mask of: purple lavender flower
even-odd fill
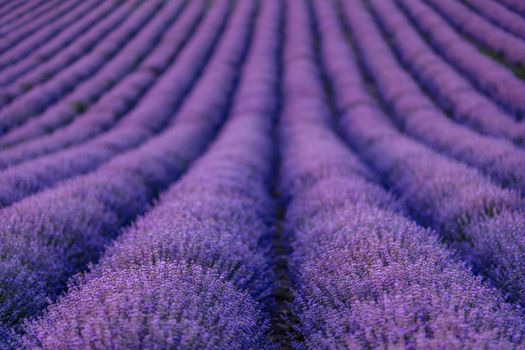
[[[330,128],[329,115],[324,108],[309,112],[301,102],[300,88],[286,82],[295,78],[293,74],[285,74],[285,96],[294,96],[286,100],[281,129],[283,190],[290,199],[286,215],[286,232],[293,237],[290,265],[295,294],[292,310],[297,318],[295,330],[297,334],[295,348],[386,348],[391,347],[424,348],[444,347],[457,348],[489,347],[496,348],[512,348],[523,343],[524,328],[519,311],[504,302],[502,295],[471,274],[438,240],[434,232],[419,226],[405,217],[405,209],[393,196],[374,183],[375,178],[363,164],[343,143]],[[351,128],[342,128],[368,162],[372,153],[385,164],[391,164],[390,173],[398,175],[407,171],[392,160],[394,154],[418,155],[419,145],[403,139],[371,104],[373,100],[349,106],[347,98],[340,106],[347,106],[345,120]],[[340,51],[340,55],[326,55],[322,57],[331,78],[338,84],[361,83],[354,75],[350,51],[343,55],[340,46],[330,44],[341,38],[340,29],[332,25],[338,18],[333,4],[321,0],[313,2],[321,31],[321,48],[326,43]],[[288,7],[289,23],[301,23],[304,31],[311,30],[310,13],[303,2],[294,2]],[[308,89],[318,94],[302,97],[326,104],[321,82],[311,70],[303,69],[302,73],[315,84]],[[314,51],[312,43],[296,35],[290,24],[287,38],[306,53],[301,59],[306,61]],[[302,66],[286,61],[285,71],[293,72],[300,71]],[[375,119],[360,112],[375,110]],[[422,164],[423,157],[411,158],[415,164]],[[330,71],[337,68],[339,74],[332,76]],[[432,173],[423,173],[426,179],[432,178]],[[328,31],[325,25],[333,27],[334,33]]]
[[[94,348],[135,349],[160,349],[173,348],[196,349],[261,349],[265,348],[264,333],[268,327],[252,298],[211,270],[176,262],[159,262],[154,264],[115,271],[90,280],[80,288],[72,288],[66,296],[60,299],[60,303],[52,306],[44,319],[36,321],[22,348],[32,349],[37,348],[45,349],[70,348],[83,349]]]

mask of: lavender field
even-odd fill
[[[269,349],[525,349],[525,2],[521,0],[0,0],[0,350],[27,349]]]

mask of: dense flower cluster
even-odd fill
[[[273,161],[272,126],[277,104],[275,89],[277,82],[277,57],[281,8],[280,1],[266,1],[259,10],[259,23],[229,119],[212,146],[184,177],[167,191],[152,210],[121,235],[91,272],[78,280],[58,303],[51,307],[44,317],[29,325],[23,345],[28,348],[36,346],[44,349],[105,347],[162,349],[167,346],[197,349],[229,348],[234,349],[264,348],[268,346],[266,335],[268,323],[266,314],[274,278],[267,252],[274,208],[268,191]],[[239,4],[239,17],[232,19],[231,30],[243,33],[239,29],[249,18],[240,14],[255,9],[255,1]],[[242,52],[239,42],[231,41],[231,52]],[[195,113],[187,123],[198,123],[203,114]],[[220,70],[236,70],[224,62]]]
[[[144,349],[523,349],[525,340],[525,4],[517,0],[0,0],[0,350],[59,349],[135,350]]]
[[[240,5],[228,25],[227,31],[205,73],[180,110],[174,123],[159,135],[132,151],[120,155],[94,172],[71,180],[4,209],[0,215],[0,234],[4,243],[1,247],[1,262],[0,293],[3,297],[0,316],[2,323],[15,324],[23,317],[33,314],[45,305],[47,298],[55,296],[62,289],[67,278],[98,256],[110,239],[118,233],[119,229],[137,215],[145,211],[158,192],[174,181],[205,148],[223,119],[231,93],[224,84],[221,90],[214,89],[214,83],[218,78],[233,89],[236,81],[237,69],[220,69],[242,61],[249,32],[245,30],[250,24],[254,10],[254,5]],[[229,6],[227,1],[220,1],[210,10],[209,19],[202,24],[202,33],[209,33],[211,28],[216,28],[223,23]],[[165,90],[163,94],[159,93],[155,98],[163,98],[171,92]],[[125,133],[118,141],[126,141]]]
[[[396,0],[405,12],[418,28],[429,40],[433,48],[446,58],[449,63],[467,76],[479,88],[489,94],[499,102],[502,106],[515,113],[521,119],[525,114],[525,101],[522,97],[525,93],[525,85],[505,67],[485,55],[462,38],[440,15],[436,13],[427,5],[419,0]]]
[[[409,21],[396,6],[393,2],[383,1],[369,2],[380,23],[397,56],[404,65],[414,76],[427,93],[434,97],[440,107],[448,112],[450,116],[459,122],[464,122],[484,134],[504,137],[521,144],[524,140],[525,134],[524,125],[516,121],[511,114],[506,112],[489,98],[476,90],[469,80],[464,77],[428,46],[424,40],[411,25]],[[492,2],[484,1],[483,3],[489,4]]]
[[[466,4],[498,26],[518,37],[525,40],[525,24],[518,13],[516,13],[499,3],[494,1],[472,0],[467,0]],[[510,5],[513,1],[511,0],[503,0],[502,3],[506,3]]]
[[[144,3],[140,9],[127,16],[123,14],[124,23],[116,29],[110,32],[104,40],[87,54],[85,52],[80,59],[64,69],[63,63],[50,69],[43,65],[32,71],[22,79],[12,86],[6,87],[0,94],[9,96],[9,103],[0,110],[0,130],[5,131],[23,123],[36,114],[40,113],[68,93],[76,86],[90,77],[104,67],[109,57],[113,56],[130,38],[136,36],[140,29],[154,18],[156,13],[162,9],[162,0]]]
[[[476,227],[484,224],[484,220],[502,215],[513,221],[510,225],[525,231],[524,221],[518,218],[523,214],[523,199],[518,193],[498,187],[473,169],[447,158],[403,135],[390,122],[373,100],[369,98],[368,103],[346,107],[344,100],[339,104],[344,110],[341,122],[343,130],[349,141],[385,179],[399,195],[413,215],[424,224],[437,228],[445,238],[455,243],[467,260],[474,264],[478,269],[483,270],[498,284],[523,304],[525,293],[525,284],[516,289],[516,284],[506,284],[507,280],[516,280],[520,272],[508,263],[507,255],[524,257],[524,243],[522,239],[509,237],[502,231],[493,231],[491,243],[487,241],[483,234]],[[362,35],[369,26],[364,6],[360,0],[344,2],[349,26],[354,36]],[[339,75],[331,74],[343,82],[335,82],[337,89],[343,84],[349,84],[347,80],[353,80],[356,89],[367,90],[361,79],[352,52],[348,49],[346,53],[347,60],[344,81]],[[414,124],[423,128],[433,124],[425,124],[422,120]],[[332,60],[326,58],[327,64]],[[521,213],[514,215],[509,213]]]
[[[286,218],[287,228],[293,236],[292,272],[294,276],[296,296],[294,307],[299,318],[298,331],[306,340],[296,348],[325,349],[409,347],[414,348],[510,348],[522,341],[523,327],[520,317],[492,290],[484,285],[450,255],[431,232],[404,218],[402,207],[387,192],[368,180],[364,167],[329,127],[329,114],[324,103],[322,83],[314,66],[313,42],[293,34],[311,30],[307,7],[298,4],[289,8],[289,28],[287,38],[294,43],[288,46],[291,58],[284,78],[286,105],[282,118],[283,170],[285,189],[291,199]],[[314,2],[323,44],[321,50],[329,72],[342,79],[350,77],[342,71],[351,57],[343,54],[345,45],[335,9],[330,3],[320,0]],[[308,94],[295,84],[298,79],[308,80]],[[345,79],[347,89],[337,89],[343,94],[358,86]],[[314,103],[319,107],[314,110],[309,107]],[[293,26],[303,26],[300,31]]]
[[[497,52],[501,52],[509,61],[515,64],[525,64],[525,43],[514,35],[491,23],[481,16],[469,9],[467,5],[457,1],[449,0],[427,0],[429,4],[442,14],[446,19],[460,30],[477,41]],[[520,17],[519,22],[522,22]]]
[[[406,133],[413,136],[431,146],[435,149],[474,166],[504,185],[517,188],[525,193],[525,151],[508,141],[481,135],[466,126],[453,122],[424,94],[408,73],[403,70],[389,50],[388,45],[382,38],[371,17],[365,10],[356,4],[352,7],[350,24],[355,37],[354,41],[365,64],[376,83],[380,94],[392,111],[391,114]]]
[[[163,349],[172,348],[197,349],[264,349],[259,342],[266,325],[261,320],[261,312],[251,298],[213,271],[196,265],[189,265],[179,261],[168,262],[162,261],[156,264],[108,272],[98,278],[89,280],[79,288],[72,288],[66,297],[58,304],[51,307],[44,321],[34,324],[22,348],[55,349]]]

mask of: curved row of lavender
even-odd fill
[[[51,1],[52,5],[46,4],[49,8],[46,8],[45,11],[38,16],[32,15],[32,20],[24,25],[17,26],[15,22],[14,30],[10,32],[8,28],[7,32],[2,33],[3,39],[0,45],[0,53],[4,53],[21,41],[36,33],[40,30],[47,27],[51,23],[81,4],[81,2],[68,0],[69,1]],[[18,16],[14,18],[19,18]]]
[[[79,59],[85,59],[85,54],[92,54],[97,48],[101,47],[104,38],[118,29],[125,32],[122,28],[129,21],[126,21],[131,14],[135,14],[135,17],[140,16],[136,14],[142,8],[140,0],[132,2],[125,2],[122,6],[118,6],[114,12],[98,25],[87,31],[76,44],[67,47],[57,55],[45,60],[29,70],[24,71],[19,75],[11,77],[10,72],[11,67],[6,67],[6,73],[2,78],[6,83],[0,90],[0,95],[2,99],[0,106],[2,110],[7,107],[15,101],[41,84],[53,79],[58,73],[67,72],[71,65],[78,64]]]
[[[120,53],[95,75],[80,85],[68,96],[42,113],[37,118],[33,118],[23,125],[5,134],[0,140],[0,146],[11,146],[1,154],[0,169],[85,141],[110,128],[138,104],[141,99],[165,71],[182,45],[187,41],[202,11],[202,1],[193,2],[182,18],[183,1],[173,1],[162,12],[157,19],[144,28]],[[13,147],[13,143],[19,143],[26,140],[23,144]],[[37,137],[48,133],[52,133],[47,136]]]
[[[76,26],[71,26],[61,34],[43,44],[43,45],[26,56],[13,62],[9,65],[3,68],[3,73],[0,79],[0,85],[4,87],[17,81],[22,79],[33,70],[36,70],[33,76],[39,75],[50,79],[57,69],[64,68],[89,51],[98,42],[113,29],[118,27],[118,26],[124,18],[122,14],[131,10],[130,7],[117,3],[108,2],[104,4],[111,5],[109,13],[105,13],[99,14],[99,21],[95,22],[93,26],[83,28],[82,32],[78,34]],[[16,48],[9,52],[16,57],[18,49]],[[9,96],[5,94],[3,104],[9,102]],[[7,56],[5,64],[10,62]],[[72,38],[68,36],[71,32],[73,34]],[[76,23],[82,25],[82,20]],[[25,86],[29,88],[29,81]],[[94,11],[95,16],[99,11]]]
[[[470,43],[466,41],[451,27],[449,23],[420,0],[395,0],[421,33],[428,39],[434,49],[446,58],[448,62],[468,77],[478,88],[497,101],[505,108],[516,115],[517,119],[522,119],[525,114],[525,84],[508,69],[479,51]]]
[[[496,182],[508,187],[517,189],[525,193],[525,151],[509,141],[479,134],[470,128],[451,121],[420,88],[409,73],[403,70],[375,25],[373,19],[370,14],[357,7],[354,11],[363,16],[359,21],[352,21],[355,32],[353,40],[366,70],[373,80],[382,99],[401,129],[405,132],[441,152],[479,169]],[[377,2],[371,1],[373,5],[382,6]]]
[[[13,127],[23,123],[33,116],[45,110],[73,91],[77,85],[83,82],[104,67],[110,58],[124,47],[133,38],[139,33],[143,26],[152,21],[163,7],[163,0],[146,2],[130,16],[126,18],[122,26],[112,32],[91,52],[82,56],[82,58],[69,67],[57,67],[59,73],[48,81],[47,76],[41,76],[37,79],[30,79],[17,86],[7,86],[4,92],[11,98],[19,96],[0,111],[0,129],[3,133]],[[40,85],[35,86],[41,77],[45,81]],[[30,91],[23,85],[29,84]],[[30,73],[38,73],[38,69]],[[24,94],[24,90],[29,91]]]
[[[7,185],[0,188],[1,206],[7,206],[29,195],[51,186],[60,181],[81,174],[92,171],[120,153],[138,146],[152,136],[162,131],[169,123],[192,87],[198,80],[211,52],[217,43],[217,36],[224,24],[226,8],[222,6],[212,11],[194,36],[180,54],[175,64],[169,68],[156,84],[129,114],[125,116],[115,127],[86,142],[33,160],[19,165],[10,167],[0,172],[1,181]],[[73,139],[84,140],[100,131],[100,127],[107,113],[100,114],[96,110],[92,116],[96,118],[92,125],[90,119],[80,120],[62,133],[58,131],[56,139],[52,136],[47,144],[43,138],[40,146],[68,145]],[[151,57],[151,62],[165,62],[167,50],[161,50]],[[132,85],[123,85],[122,90],[124,97],[136,88]],[[146,72],[140,72],[136,78],[141,79],[150,75]],[[110,99],[106,108],[119,100]],[[195,6],[203,5],[197,0]],[[6,150],[6,156],[13,154]],[[182,30],[178,34],[185,34]],[[172,49],[177,49],[175,44]]]
[[[525,87],[520,70],[489,50],[495,37],[508,38],[525,20],[512,0],[474,5],[475,0],[436,1],[432,0],[241,0],[74,0],[26,1],[0,0],[0,52],[0,118],[0,349],[153,349],[176,348],[188,349],[503,348],[521,348],[525,342],[525,240],[525,158],[524,143]],[[465,28],[497,28],[484,45],[476,44],[455,25],[454,18],[475,19]],[[438,7],[454,11],[445,17]]]
[[[24,13],[32,13],[32,9],[33,10],[46,3],[46,1],[42,0],[28,1],[24,2],[12,0],[5,0],[3,5],[0,11],[0,16],[5,23],[11,22],[19,16]]]
[[[470,82],[451,66],[428,45],[409,21],[393,3],[388,1],[375,1],[370,3],[372,10],[390,44],[390,46],[403,65],[417,80],[426,93],[433,97],[434,101],[454,119],[461,123],[465,123],[483,134],[508,138],[518,144],[523,144],[525,140],[525,124],[515,121],[512,115],[506,112],[489,98],[478,91]]]
[[[509,298],[523,304],[525,300],[525,286],[521,277],[524,266],[522,262],[525,257],[525,243],[519,233],[525,231],[524,200],[517,192],[496,186],[474,169],[441,155],[400,133],[382,112],[375,101],[366,94],[366,88],[351,52],[347,50],[349,73],[344,75],[355,83],[359,92],[352,96],[342,97],[341,106],[347,111],[341,121],[343,131],[352,145],[383,178],[400,197],[415,218],[425,225],[436,228],[442,236],[460,250],[462,257],[488,276],[492,282],[509,294]],[[343,2],[347,23],[354,38],[369,30],[365,5],[359,0],[348,0]],[[337,84],[333,90],[344,96],[344,89]],[[361,103],[345,102],[345,98],[357,101]]]
[[[50,12],[51,9],[60,4],[56,1],[53,0],[44,2],[36,1],[32,4],[38,6],[31,6],[27,8],[22,12],[20,12],[15,15],[11,13],[9,18],[4,19],[0,27],[0,33],[4,35],[8,33],[13,29],[18,29],[22,26],[28,24],[41,16],[47,12]],[[26,2],[25,6],[31,5],[31,2]],[[61,3],[65,3],[69,1],[64,1]]]
[[[17,48],[9,51],[8,54],[0,56],[0,61],[3,72],[0,83],[3,86],[39,64],[45,62],[58,53],[66,48],[77,40],[91,28],[96,26],[118,8],[119,2],[100,2],[97,6],[89,5],[89,11],[80,9],[71,13],[74,17],[74,22],[69,25],[61,33],[56,33],[51,37],[44,40],[36,39],[32,37],[28,40],[21,43],[21,48]]]
[[[522,16],[525,17],[525,5],[522,1],[518,0],[500,0],[500,2],[510,9],[517,12],[518,13]]]
[[[274,153],[272,128],[278,100],[276,93],[281,9],[282,1],[260,1],[256,32],[229,118],[217,139],[206,153],[181,180],[164,193],[154,209],[121,235],[98,264],[74,283],[67,294],[48,310],[43,317],[27,325],[22,348],[39,348],[43,349],[72,348],[162,349],[169,348],[200,349],[270,349],[267,337],[269,297],[273,286],[273,273],[267,253],[274,211],[269,191]],[[238,5],[255,4],[255,1],[243,1]],[[231,70],[230,64],[222,69]]]
[[[284,96],[286,101],[281,123],[283,188],[290,199],[286,217],[287,230],[293,237],[292,269],[295,294],[294,310],[298,317],[297,331],[304,342],[296,342],[297,349],[448,348],[510,348],[521,343],[524,333],[523,321],[511,306],[504,303],[501,295],[484,285],[450,255],[431,232],[402,217],[403,209],[388,193],[372,181],[374,177],[358,158],[348,150],[331,128],[330,111],[325,101],[321,77],[313,50],[313,40],[307,35],[312,25],[305,2],[290,2],[287,37],[290,41],[285,76]],[[341,84],[335,97],[344,96],[339,102],[350,102],[359,86],[352,80],[345,41],[338,23],[336,8],[329,2],[317,0],[314,7],[321,34],[320,42],[323,59],[330,75]],[[344,104],[346,112],[355,109],[364,101],[355,100],[353,105]]]
[[[157,136],[133,151],[122,154],[95,172],[63,183],[57,187],[27,199],[0,212],[0,234],[5,244],[0,245],[0,295],[2,299],[0,306],[0,319],[5,326],[16,326],[23,318],[34,315],[62,290],[68,277],[84,268],[88,262],[96,260],[107,243],[118,234],[120,229],[138,215],[146,211],[158,192],[177,179],[198,155],[203,152],[223,120],[236,83],[236,78],[245,53],[256,8],[252,2],[241,2],[235,9],[227,25],[226,32],[218,45],[217,52],[207,66],[205,73],[190,96],[185,101],[174,123]],[[229,1],[214,1],[209,18],[203,25],[204,39],[211,35],[214,42],[230,10]],[[223,81],[223,89],[216,89],[216,81]],[[126,134],[121,134],[121,140],[126,140]]]
[[[525,40],[525,23],[524,18],[519,15],[498,2],[493,0],[486,1],[482,0],[462,0],[465,4],[496,25],[522,39]]]
[[[87,1],[82,3],[62,16],[50,26],[48,26],[38,31],[36,35],[30,36],[27,40],[19,41],[16,46],[10,49],[4,54],[0,56],[0,67],[3,69],[11,64],[15,63],[32,53],[51,39],[65,32],[69,32],[71,26],[80,21],[87,15],[91,13],[96,13],[97,7],[109,7],[107,6],[101,6],[104,3],[100,1],[93,2]],[[110,2],[108,5],[115,5]]]
[[[518,65],[525,66],[525,42],[518,37],[494,25],[459,1],[451,0],[423,0],[429,4],[450,23],[471,38],[494,51],[502,54],[510,63]]]
[[[59,2],[54,0],[50,1],[44,1],[41,0],[37,1],[24,1],[22,6],[8,15],[2,22],[1,28],[5,30],[4,28],[14,27],[14,24],[31,23],[30,19],[34,19],[39,17],[58,5],[59,5]],[[1,32],[4,33],[9,32],[9,30]],[[67,0],[66,3],[70,0]]]

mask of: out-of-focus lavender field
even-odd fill
[[[0,0],[0,349],[112,349],[525,349],[525,3],[521,0]]]

